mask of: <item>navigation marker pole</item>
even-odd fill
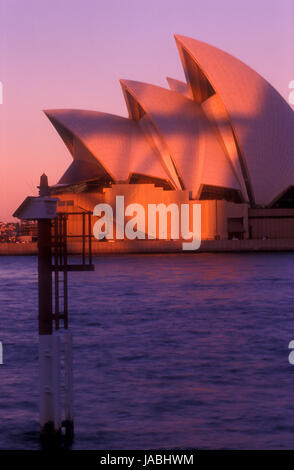
[[[51,436],[61,434],[60,399],[60,341],[59,336],[53,334],[52,309],[52,272],[51,267],[52,263],[51,219],[38,219],[38,276],[39,298],[39,313],[38,317],[39,327],[39,354],[40,376],[40,427],[42,436]]]
[[[54,445],[58,443],[62,435],[62,428],[65,428],[65,437],[69,443],[73,439],[73,414],[72,336],[68,328],[68,271],[93,271],[91,244],[91,212],[84,210],[80,212],[57,212],[57,199],[50,197],[50,190],[47,177],[44,173],[40,178],[39,197],[28,196],[15,212],[13,216],[23,220],[38,220],[38,284],[39,296],[38,323],[39,345],[40,387],[40,431],[43,442]],[[82,262],[78,264],[68,264],[67,257],[67,240],[70,236],[67,232],[67,220],[70,215],[81,216],[83,223],[83,233],[77,236],[82,238]],[[63,322],[64,334],[59,333],[61,322]],[[86,215],[88,219],[87,230],[86,227]]]

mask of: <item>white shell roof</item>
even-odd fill
[[[226,109],[242,155],[244,167],[248,174],[255,201],[257,205],[267,205],[285,188],[294,183],[294,112],[277,91],[263,78],[259,74],[239,60],[227,53],[221,50],[202,42],[182,36],[175,36],[182,57],[184,69],[190,66],[183,59],[182,51],[185,50],[205,75],[215,91],[222,101]],[[190,75],[186,69],[186,77]]]
[[[194,197],[198,197],[200,186],[204,184],[203,177],[207,179],[209,174],[209,184],[240,189],[238,181],[213,130],[200,105],[176,92],[153,85],[133,81],[121,80],[122,87],[130,93],[133,99],[128,106],[132,118],[132,106],[133,100],[138,103],[152,121],[165,144],[180,177],[184,184],[185,188],[192,191]],[[223,171],[217,171],[222,161]],[[175,183],[174,175],[170,173]]]
[[[104,167],[107,172],[114,181],[126,181],[131,173],[138,173],[150,176],[165,179],[169,179],[161,165],[156,155],[146,140],[139,126],[135,121],[122,117],[100,112],[90,111],[59,109],[61,110],[46,110],[45,113],[66,143],[66,135],[64,136],[62,132],[63,129],[81,142],[99,164]],[[72,151],[73,158],[76,158],[76,153]],[[81,158],[81,152],[79,152],[79,158]]]
[[[166,180],[176,189],[187,188],[197,198],[203,184],[226,187],[240,190],[245,200],[249,198],[251,203],[263,206],[268,205],[294,183],[294,112],[276,90],[254,70],[227,53],[205,43],[182,36],[175,36],[187,79],[187,84],[168,77],[171,90],[139,82],[126,80],[121,81],[130,116],[126,118],[100,112],[76,110],[47,110],[46,114],[66,144],[74,159],[74,163],[60,180],[68,182],[108,174],[114,182],[127,181],[132,172]]]

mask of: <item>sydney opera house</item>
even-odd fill
[[[120,80],[129,115],[127,118],[102,112],[68,109],[46,110],[45,113],[69,150],[73,161],[58,183],[50,187],[52,197],[59,198],[58,209],[62,211],[86,210],[93,211],[94,206],[100,202],[114,203],[116,195],[124,195],[126,203],[192,203],[196,201],[202,205],[202,240],[228,241],[232,240],[249,241],[289,240],[294,239],[294,112],[277,91],[254,70],[226,52],[200,41],[181,36],[175,36],[186,79],[186,83],[170,78],[166,79],[169,87],[165,88],[136,81]],[[72,233],[79,230],[73,221],[70,229]]]

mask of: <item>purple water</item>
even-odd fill
[[[294,337],[294,314],[293,310],[294,288],[294,254],[269,254],[230,254],[126,255],[95,258],[96,272],[70,273],[70,323],[74,337],[75,415],[76,434],[73,449],[212,448],[294,448],[294,367],[288,363],[288,344]],[[0,365],[0,449],[35,449],[40,448],[38,430],[37,263],[35,257],[0,257],[0,337],[4,351],[4,365]]]

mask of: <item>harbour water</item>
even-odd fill
[[[294,447],[294,367],[288,363],[288,344],[294,337],[294,253],[236,254],[190,254],[171,255],[110,255],[95,258],[96,272],[69,273],[69,298],[70,320],[74,341],[75,439],[72,448],[77,449],[199,449],[248,448],[285,449]],[[0,366],[0,449],[40,449],[38,417],[37,266],[36,257],[0,257],[0,340],[3,344],[4,364]]]

